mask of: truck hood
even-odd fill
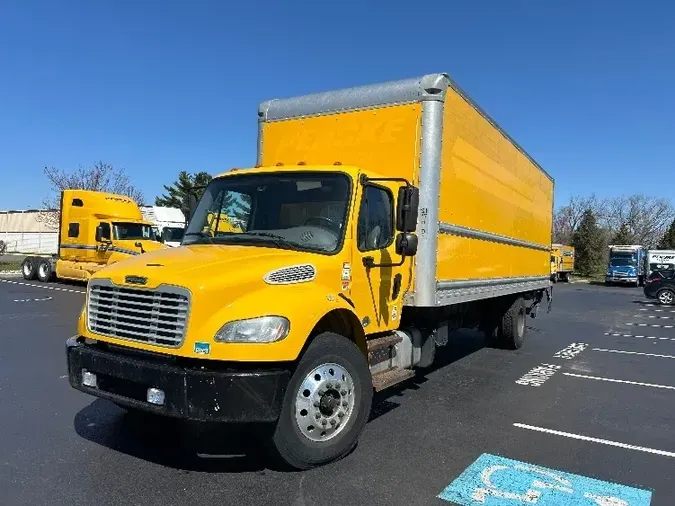
[[[116,285],[126,285],[125,276],[138,276],[148,279],[142,287],[155,288],[162,283],[186,287],[194,291],[198,291],[212,285],[223,286],[238,284],[245,284],[252,281],[263,283],[263,276],[270,271],[280,268],[315,261],[323,255],[255,246],[225,245],[208,245],[191,245],[174,248],[165,248],[129,258],[106,267],[95,274],[92,279],[110,278]]]

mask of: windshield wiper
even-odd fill
[[[206,239],[208,243],[213,243],[213,238],[206,233],[206,232],[201,231],[199,232],[188,232],[184,234],[184,237],[193,236],[197,236],[201,238],[202,239]],[[199,242],[200,241],[195,241],[195,243]]]
[[[280,235],[268,232],[254,231],[246,232],[236,235],[247,236],[252,236],[263,237],[273,239],[273,243],[278,246],[288,248],[294,249],[298,247],[298,244],[288,240],[288,239]]]

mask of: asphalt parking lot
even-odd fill
[[[32,283],[15,278],[0,282],[0,485],[2,505],[161,505],[268,504],[272,505],[359,504],[441,505],[446,504],[560,504],[614,506],[673,505],[675,491],[675,434],[671,429],[675,415],[675,308],[655,306],[646,301],[640,289],[558,283],[552,312],[529,322],[530,328],[524,349],[514,352],[485,348],[479,334],[467,332],[454,336],[437,366],[378,398],[359,447],[342,461],[308,472],[283,472],[270,465],[262,444],[266,428],[246,429],[187,424],[130,415],[113,405],[72,390],[67,382],[64,342],[72,333],[84,299],[82,286]]]

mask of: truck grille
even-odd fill
[[[171,347],[178,347],[182,345],[185,336],[189,307],[189,291],[175,287],[160,287],[156,289],[139,289],[115,286],[111,281],[90,281],[88,293],[87,322],[90,331],[100,335]]]

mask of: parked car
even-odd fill
[[[656,299],[662,304],[669,305],[675,304],[675,271],[671,270],[662,270],[660,271],[654,271],[647,279],[644,290],[646,297]]]

